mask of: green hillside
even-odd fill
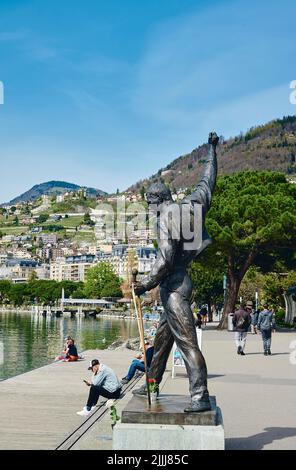
[[[219,174],[230,174],[245,170],[270,170],[282,172],[292,176],[296,173],[296,116],[287,116],[282,119],[278,119],[270,122],[264,125],[252,128],[245,133],[225,141],[222,136],[221,143],[218,148],[218,156]],[[153,182],[160,180],[169,185],[171,189],[190,188],[196,184],[202,171],[204,161],[207,154],[207,145],[203,144],[188,154],[179,157],[163,168],[149,178],[142,180],[128,189],[132,191],[138,192],[142,187],[146,188]]]

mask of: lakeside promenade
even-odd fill
[[[263,356],[261,336],[248,334],[246,356],[237,356],[232,334],[226,331],[220,332],[209,326],[203,333],[203,349],[207,362],[209,378],[209,390],[211,395],[216,395],[218,405],[222,410],[225,429],[226,449],[296,449],[296,366],[290,362],[290,343],[296,339],[296,332],[278,332],[273,335],[272,356]],[[4,381],[0,383],[0,449],[55,449],[64,441],[67,436],[85,421],[75,413],[85,405],[88,389],[81,379],[90,377],[87,369],[89,360],[96,357],[113,368],[120,377],[124,376],[131,360],[135,354],[134,350],[119,350],[85,351],[85,360],[77,363],[55,363]],[[96,423],[72,446],[72,450],[87,449],[112,449],[112,433],[109,411]],[[188,382],[185,374],[180,368],[175,379],[171,379],[171,360],[162,384],[162,392],[174,394],[188,394]],[[131,396],[131,390],[116,405],[119,414]]]

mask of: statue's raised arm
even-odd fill
[[[206,213],[210,207],[213,193],[215,187],[217,176],[217,159],[216,148],[219,141],[218,135],[214,132],[209,134],[209,138],[208,140],[209,146],[209,150],[202,175],[200,180],[196,188],[192,194],[185,199],[195,203],[202,204]]]

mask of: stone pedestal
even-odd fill
[[[131,399],[123,411],[121,421],[114,427],[113,434],[113,450],[224,450],[224,430],[221,410],[217,407],[215,397],[211,397],[211,410],[206,412],[196,413],[184,413],[184,408],[190,404],[190,397],[179,395],[161,395],[155,404],[154,402],[149,409],[146,398],[135,396]]]

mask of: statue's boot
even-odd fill
[[[147,388],[145,383],[144,385],[143,385],[139,388],[132,391],[132,394],[138,396],[147,396]],[[159,396],[159,388],[157,388],[157,396]]]
[[[192,400],[190,405],[186,408],[185,407],[184,412],[188,413],[199,412],[210,411],[211,409],[211,404],[209,398],[210,397],[204,397],[204,398],[196,400]]]

